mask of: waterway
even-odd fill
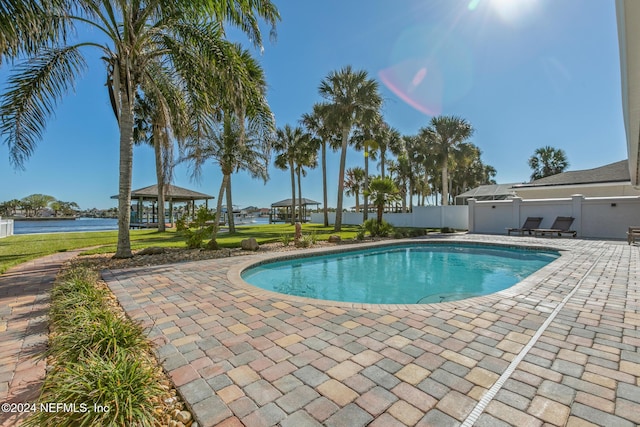
[[[14,234],[35,234],[48,233],[71,232],[102,231],[113,230],[117,230],[117,219],[103,218],[78,218],[75,220],[47,220],[39,221],[35,220],[31,221],[14,221]]]

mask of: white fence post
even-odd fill
[[[475,217],[476,199],[472,198],[468,199],[468,232],[473,233],[475,229]]]
[[[572,200],[572,215],[574,218],[573,226],[572,229],[577,231],[577,236],[582,236],[582,205],[584,198],[584,196],[580,194],[576,194],[571,196]]]
[[[518,197],[513,197],[512,200],[512,221],[511,228],[519,228],[521,223],[522,225],[521,210],[522,198]]]

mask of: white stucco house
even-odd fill
[[[470,190],[456,197],[456,204],[466,204],[469,198],[473,198],[479,201],[485,200],[502,200],[512,197],[518,197],[524,199],[538,199],[567,198],[579,193],[586,197],[640,196],[640,187],[632,185],[628,160],[624,160],[591,169],[569,171],[525,183],[518,183],[487,185],[480,186]]]

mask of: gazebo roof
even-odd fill
[[[167,201],[182,202],[200,200],[213,199],[213,196],[176,186],[172,185],[165,185],[165,196]],[[131,191],[131,199],[153,200],[157,200],[158,194],[158,184]],[[113,199],[118,199],[117,195],[110,197]]]
[[[271,204],[271,207],[290,207],[292,204],[292,200],[291,198],[280,201]],[[315,201],[305,198],[302,198],[302,205],[318,205],[322,203]],[[296,205],[300,204],[299,203],[297,198],[296,201]]]

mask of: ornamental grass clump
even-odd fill
[[[141,327],[127,318],[121,318],[111,310],[81,307],[74,312],[72,316],[75,327],[53,336],[50,345],[50,352],[66,362],[75,362],[91,353],[108,359],[113,357],[119,350],[125,350],[134,353],[138,351],[148,351],[150,347]]]
[[[161,371],[152,363],[151,346],[141,326],[121,314],[110,300],[108,290],[100,286],[97,272],[81,267],[72,267],[59,278],[52,291],[50,348],[47,353],[49,365],[41,395],[36,405],[64,405],[62,410],[56,407],[54,411],[38,410],[26,421],[26,426],[146,426],[159,425],[156,416],[166,394],[161,385]]]
[[[88,353],[76,362],[59,364],[53,371],[48,374],[43,387],[43,394],[38,404],[51,402],[67,404],[64,411],[55,411],[51,412],[37,411],[24,425],[32,426],[154,426],[154,414],[158,398],[163,392],[157,381],[157,375],[153,368],[147,365],[130,351],[119,349],[109,359],[93,353]]]

